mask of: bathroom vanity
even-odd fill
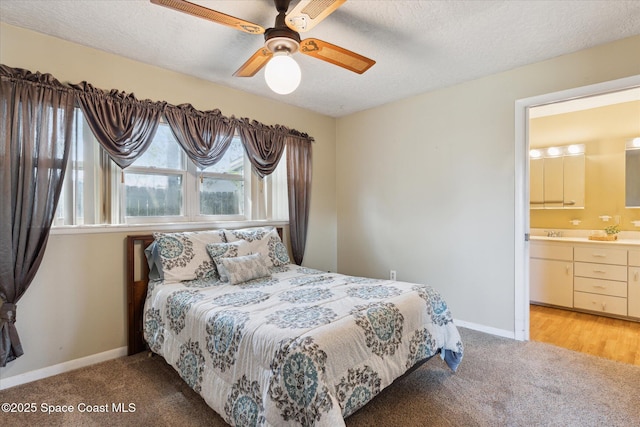
[[[530,244],[530,303],[560,307],[602,315],[640,321],[640,240],[630,239],[607,242],[593,241],[580,237],[552,237],[532,236]]]

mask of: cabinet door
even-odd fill
[[[544,206],[547,208],[552,207],[562,208],[564,206],[563,183],[563,157],[544,158],[544,198],[545,202]]]
[[[567,307],[573,307],[573,263],[564,261],[531,258],[530,261],[530,301]]]
[[[629,267],[628,295],[628,315],[633,317],[640,318],[640,267]]]
[[[535,209],[539,209],[544,208],[544,158],[530,159],[530,208]]]
[[[579,154],[577,155],[565,156],[563,160],[563,203],[565,208],[584,208],[585,188],[585,159],[584,154]]]

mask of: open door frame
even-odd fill
[[[530,230],[529,201],[529,109],[533,107],[613,92],[630,88],[640,86],[640,75],[620,79],[517,100],[515,104],[515,231],[514,253],[515,265],[514,291],[515,312],[514,338],[518,340],[529,340],[529,242],[528,238]]]

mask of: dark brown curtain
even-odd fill
[[[16,318],[16,304],[31,283],[42,261],[60,193],[68,157],[73,124],[74,96],[72,91],[55,80],[52,76],[0,65],[0,188],[2,200],[0,204],[0,330],[0,366],[4,367],[9,362],[22,355],[23,351],[15,324]]]
[[[289,132],[287,128],[275,126],[268,126],[255,121],[250,121],[247,119],[239,119],[237,122],[237,129],[255,173],[262,178],[272,173],[275,169],[284,151],[285,145],[285,138]]]
[[[98,141],[118,166],[125,169],[146,151],[154,136],[166,103],[162,102],[143,101],[137,100],[133,94],[128,94],[114,90],[108,92],[95,88],[87,82],[70,85],[77,90],[76,95],[85,117],[91,129]]]
[[[165,110],[165,117],[175,137],[189,158],[199,167],[203,169],[216,163],[221,159],[232,141],[235,130],[235,125],[232,120],[223,116],[219,110],[207,111],[203,112],[195,109],[189,104],[184,104],[177,106],[167,106]]]
[[[289,217],[290,235],[293,259],[296,264],[301,265],[303,260],[306,244],[309,214],[311,191],[312,169],[312,139],[308,138],[293,136],[288,136],[286,140],[287,154],[287,182],[289,206]]]

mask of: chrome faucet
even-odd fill
[[[562,237],[562,233],[561,231],[547,230],[546,229],[547,237]]]

